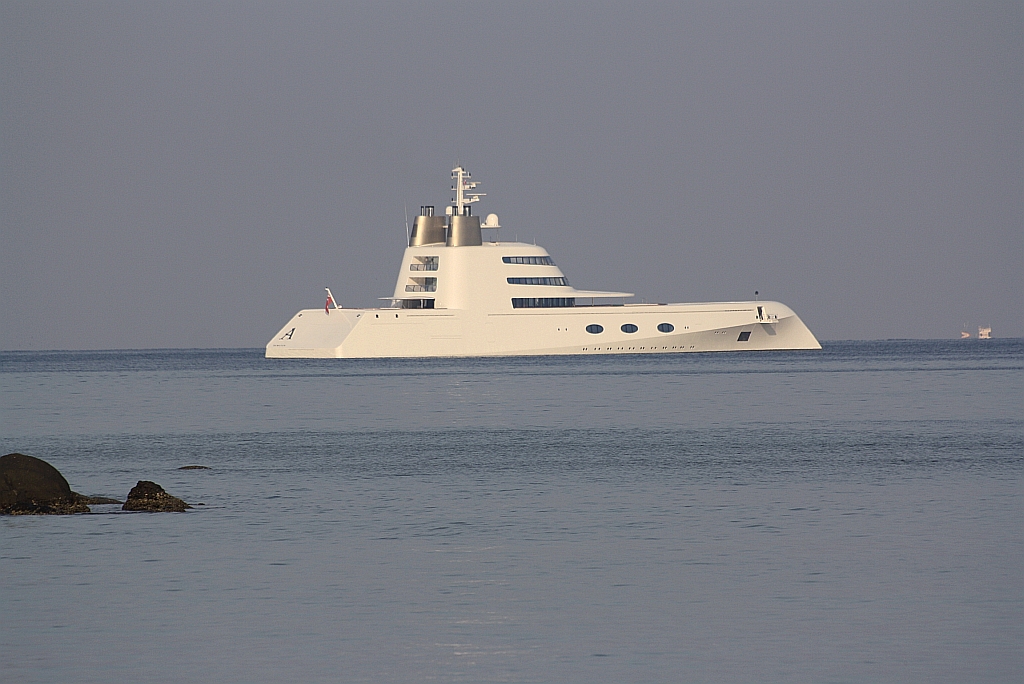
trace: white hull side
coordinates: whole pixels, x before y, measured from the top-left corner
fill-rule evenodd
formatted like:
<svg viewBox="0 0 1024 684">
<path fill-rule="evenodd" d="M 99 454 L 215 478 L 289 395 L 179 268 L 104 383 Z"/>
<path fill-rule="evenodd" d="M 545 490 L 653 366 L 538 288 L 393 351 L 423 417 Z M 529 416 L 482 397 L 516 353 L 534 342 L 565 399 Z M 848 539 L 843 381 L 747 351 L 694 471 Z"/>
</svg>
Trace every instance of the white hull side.
<svg viewBox="0 0 1024 684">
<path fill-rule="evenodd" d="M 725 303 L 576 307 L 521 310 L 487 314 L 460 309 L 409 310 L 405 309 L 337 309 L 328 314 L 319 309 L 302 310 L 266 345 L 267 358 L 370 358 L 652 353 L 820 349 L 820 344 L 795 313 L 779 302 L 729 302 Z M 668 322 L 675 328 L 669 333 L 658 332 L 657 325 Z M 598 334 L 587 333 L 587 325 L 603 325 L 604 331 Z M 620 331 L 622 324 L 637 325 L 638 331 L 631 334 Z M 757 307 L 766 313 L 765 323 L 757 318 Z M 740 341 L 741 333 L 750 333 L 746 340 Z"/>
<path fill-rule="evenodd" d="M 341 356 L 341 344 L 352 331 L 364 312 L 356 309 L 337 309 L 328 315 L 324 310 L 311 309 L 298 312 L 266 346 L 266 358 L 335 358 Z"/>
</svg>

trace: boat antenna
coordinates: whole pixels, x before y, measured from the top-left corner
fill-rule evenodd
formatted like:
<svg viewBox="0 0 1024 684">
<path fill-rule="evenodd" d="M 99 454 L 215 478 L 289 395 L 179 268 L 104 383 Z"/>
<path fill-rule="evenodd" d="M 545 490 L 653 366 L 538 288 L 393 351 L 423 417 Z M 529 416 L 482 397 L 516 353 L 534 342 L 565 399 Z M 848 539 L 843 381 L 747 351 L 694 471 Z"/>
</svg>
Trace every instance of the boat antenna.
<svg viewBox="0 0 1024 684">
<path fill-rule="evenodd" d="M 406 244 L 408 244 L 410 240 L 409 227 L 408 216 L 407 203 L 404 203 L 405 217 Z"/>
</svg>

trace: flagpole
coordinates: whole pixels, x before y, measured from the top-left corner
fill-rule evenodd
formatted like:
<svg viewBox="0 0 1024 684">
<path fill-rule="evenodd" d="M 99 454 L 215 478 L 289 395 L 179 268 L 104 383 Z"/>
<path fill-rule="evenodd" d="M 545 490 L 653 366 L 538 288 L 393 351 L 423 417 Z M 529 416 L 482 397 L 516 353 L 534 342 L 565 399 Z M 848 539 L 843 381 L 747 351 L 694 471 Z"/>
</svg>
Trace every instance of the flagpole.
<svg viewBox="0 0 1024 684">
<path fill-rule="evenodd" d="M 328 287 L 324 287 L 327 294 L 327 301 L 325 304 L 325 312 L 329 306 L 333 305 L 335 309 L 342 308 L 338 306 L 338 305 L 336 300 Z"/>
</svg>

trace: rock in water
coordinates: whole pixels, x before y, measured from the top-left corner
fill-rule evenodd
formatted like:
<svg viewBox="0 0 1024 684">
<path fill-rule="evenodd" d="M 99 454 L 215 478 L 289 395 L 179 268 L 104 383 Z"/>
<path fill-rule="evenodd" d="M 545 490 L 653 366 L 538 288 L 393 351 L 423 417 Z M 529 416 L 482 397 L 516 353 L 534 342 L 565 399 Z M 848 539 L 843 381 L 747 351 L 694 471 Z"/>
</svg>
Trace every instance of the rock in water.
<svg viewBox="0 0 1024 684">
<path fill-rule="evenodd" d="M 183 512 L 188 508 L 192 508 L 186 502 L 165 492 L 162 487 L 152 481 L 139 481 L 135 487 L 129 492 L 127 499 L 122 508 L 125 511 L 174 512 Z"/>
<path fill-rule="evenodd" d="M 0 457 L 0 514 L 66 514 L 91 512 L 82 497 L 71 490 L 69 484 L 56 468 L 41 459 L 18 453 L 13 453 Z"/>
</svg>

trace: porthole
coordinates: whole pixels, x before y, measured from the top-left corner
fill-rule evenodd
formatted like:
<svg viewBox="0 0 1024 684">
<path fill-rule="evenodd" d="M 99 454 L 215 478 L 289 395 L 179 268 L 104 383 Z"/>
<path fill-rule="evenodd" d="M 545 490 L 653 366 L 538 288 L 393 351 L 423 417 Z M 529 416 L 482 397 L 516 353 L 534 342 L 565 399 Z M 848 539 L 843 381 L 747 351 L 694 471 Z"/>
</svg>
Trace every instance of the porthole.
<svg viewBox="0 0 1024 684">
<path fill-rule="evenodd" d="M 621 325 L 622 332 L 627 333 L 634 333 L 638 331 L 638 327 L 636 325 L 629 323 Z"/>
<path fill-rule="evenodd" d="M 603 326 L 596 324 L 591 324 L 586 327 L 586 332 L 593 334 L 598 334 L 604 331 Z"/>
<path fill-rule="evenodd" d="M 658 331 L 665 333 L 670 333 L 674 330 L 674 326 L 669 323 L 662 323 L 657 326 Z"/>
</svg>

